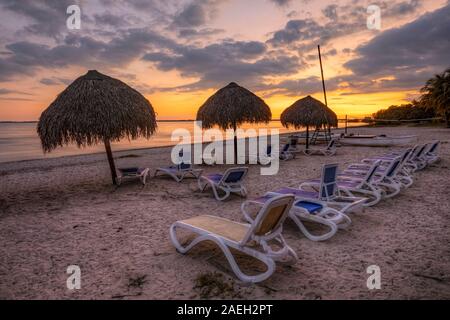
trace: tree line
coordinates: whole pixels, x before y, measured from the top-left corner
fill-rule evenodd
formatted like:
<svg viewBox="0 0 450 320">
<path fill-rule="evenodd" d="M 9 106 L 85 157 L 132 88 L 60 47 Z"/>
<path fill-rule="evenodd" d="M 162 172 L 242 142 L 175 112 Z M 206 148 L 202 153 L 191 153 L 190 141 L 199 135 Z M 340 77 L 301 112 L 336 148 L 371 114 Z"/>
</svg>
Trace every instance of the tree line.
<svg viewBox="0 0 450 320">
<path fill-rule="evenodd" d="M 450 67 L 443 72 L 429 79 L 421 89 L 421 95 L 418 99 L 411 102 L 411 103 L 399 105 L 392 105 L 386 109 L 380 110 L 373 115 L 373 119 L 378 120 L 402 120 L 425 119 L 439 117 L 443 118 L 448 128 L 450 128 Z"/>
</svg>

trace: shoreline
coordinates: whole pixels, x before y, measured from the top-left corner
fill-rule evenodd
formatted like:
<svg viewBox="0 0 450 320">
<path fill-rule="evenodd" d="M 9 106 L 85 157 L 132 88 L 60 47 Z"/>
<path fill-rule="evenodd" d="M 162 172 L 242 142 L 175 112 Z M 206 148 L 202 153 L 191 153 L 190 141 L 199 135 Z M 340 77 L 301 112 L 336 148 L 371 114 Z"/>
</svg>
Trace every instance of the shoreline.
<svg viewBox="0 0 450 320">
<path fill-rule="evenodd" d="M 92 156 L 104 154 L 105 150 L 101 151 L 81 154 L 66 155 L 44 158 L 35 158 L 29 159 L 8 161 L 0 162 L 0 173 L 1 175 L 2 166 L 7 166 L 16 163 L 21 163 L 43 161 L 48 161 L 54 159 L 61 159 L 77 157 L 88 156 Z M 157 146 L 153 146 L 138 148 L 125 149 L 121 150 L 113 151 L 113 155 L 116 160 L 115 154 L 125 152 L 142 151 L 167 148 L 175 146 L 177 144 L 169 144 L 167 145 Z M 299 130 L 286 133 L 280 133 L 280 140 L 288 135 L 292 135 L 302 133 L 307 131 L 305 130 Z M 374 127 L 369 124 L 365 124 L 365 125 L 349 127 L 348 129 L 354 129 L 361 128 Z M 340 131 L 346 129 L 342 127 L 331 129 L 331 132 Z M 208 142 L 203 142 L 203 145 L 210 143 Z M 195 143 L 190 143 L 192 147 Z M 378 126 L 379 128 L 385 126 Z M 227 141 L 226 139 L 221 141 Z M 249 138 L 245 138 L 246 140 Z"/>
</svg>

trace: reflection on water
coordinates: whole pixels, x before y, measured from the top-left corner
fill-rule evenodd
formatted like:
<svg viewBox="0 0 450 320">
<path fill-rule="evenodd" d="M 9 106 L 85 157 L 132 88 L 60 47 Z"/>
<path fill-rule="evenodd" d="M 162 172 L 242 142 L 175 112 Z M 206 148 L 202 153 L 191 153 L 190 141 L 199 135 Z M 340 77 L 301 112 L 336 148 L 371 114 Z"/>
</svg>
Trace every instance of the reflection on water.
<svg viewBox="0 0 450 320">
<path fill-rule="evenodd" d="M 39 159 L 62 156 L 100 152 L 104 151 L 103 145 L 99 145 L 80 149 L 75 145 L 71 145 L 61 148 L 56 149 L 47 155 L 42 152 L 40 141 L 36 131 L 36 123 L 0 123 L 0 162 L 16 161 L 20 160 Z M 158 122 L 158 129 L 156 134 L 149 139 L 139 139 L 131 141 L 125 140 L 112 144 L 113 151 L 144 148 L 173 145 L 178 142 L 171 142 L 171 136 L 173 131 L 181 128 L 186 129 L 193 133 L 194 129 L 194 123 L 185 121 L 170 121 L 166 122 Z M 278 129 L 280 133 L 292 132 L 296 130 L 288 130 L 282 126 L 279 121 L 272 121 L 267 124 L 246 124 L 241 127 L 243 129 Z M 362 125 L 359 123 L 349 123 L 349 126 L 357 126 Z"/>
</svg>

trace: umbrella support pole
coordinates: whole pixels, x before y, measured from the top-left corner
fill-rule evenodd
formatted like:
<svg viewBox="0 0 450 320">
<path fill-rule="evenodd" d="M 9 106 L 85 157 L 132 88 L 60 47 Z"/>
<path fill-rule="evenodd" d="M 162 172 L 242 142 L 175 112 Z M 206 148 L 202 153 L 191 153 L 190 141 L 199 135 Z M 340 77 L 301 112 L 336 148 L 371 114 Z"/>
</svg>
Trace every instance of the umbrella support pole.
<svg viewBox="0 0 450 320">
<path fill-rule="evenodd" d="M 110 142 L 109 140 L 105 140 L 104 143 L 106 151 L 109 164 L 111 172 L 112 180 L 114 185 L 118 184 L 117 183 L 117 174 L 115 166 L 111 148 Z"/>
<path fill-rule="evenodd" d="M 237 123 L 233 124 L 234 136 L 234 159 L 235 164 L 238 164 L 238 153 L 237 136 Z"/>
</svg>

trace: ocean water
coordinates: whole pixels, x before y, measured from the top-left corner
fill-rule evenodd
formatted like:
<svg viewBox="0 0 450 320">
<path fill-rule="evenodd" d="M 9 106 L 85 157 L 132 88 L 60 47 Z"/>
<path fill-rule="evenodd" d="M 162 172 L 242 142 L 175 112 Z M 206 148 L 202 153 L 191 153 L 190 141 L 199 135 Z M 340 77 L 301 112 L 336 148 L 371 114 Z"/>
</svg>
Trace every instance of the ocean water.
<svg viewBox="0 0 450 320">
<path fill-rule="evenodd" d="M 90 147 L 83 148 L 79 148 L 75 145 L 71 145 L 56 149 L 50 153 L 44 154 L 41 148 L 40 140 L 36 132 L 37 123 L 0 123 L 0 162 L 5 162 L 49 158 L 72 155 L 95 153 L 104 151 L 104 147 L 102 144 Z M 125 140 L 111 144 L 113 151 L 157 147 L 174 145 L 178 143 L 171 141 L 172 132 L 177 129 L 187 129 L 191 134 L 194 130 L 194 122 L 180 121 L 167 121 L 162 122 L 158 122 L 158 128 L 156 133 L 149 140 L 145 139 L 139 139 L 131 141 Z M 241 128 L 245 130 L 250 128 L 257 129 L 278 129 L 281 134 L 291 132 L 298 131 L 285 129 L 279 121 L 272 121 L 267 124 L 244 124 Z M 360 123 L 349 123 L 349 126 L 356 126 L 361 125 Z"/>
</svg>

